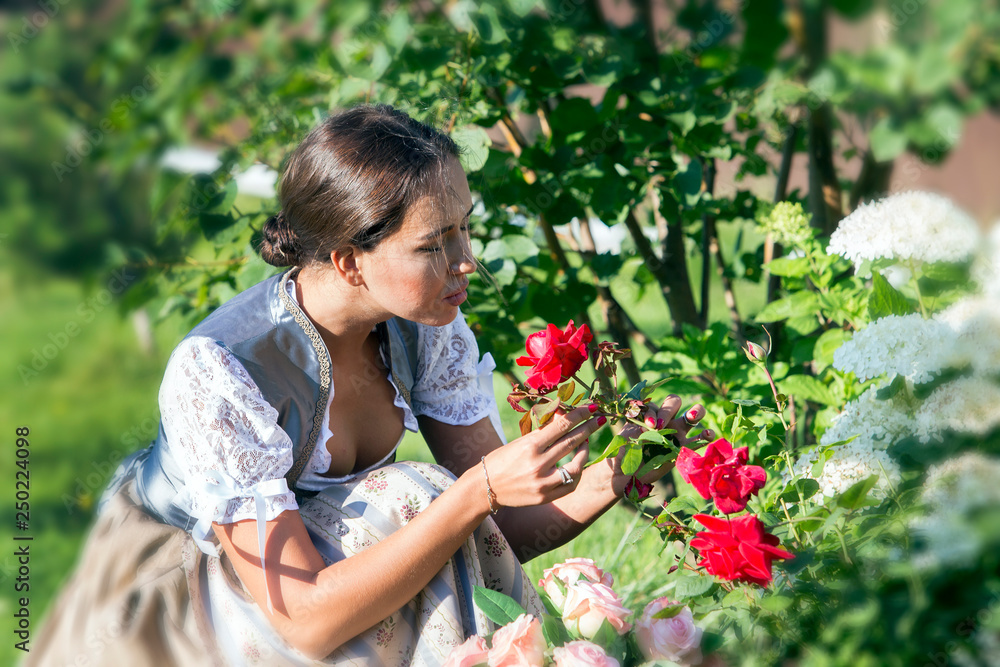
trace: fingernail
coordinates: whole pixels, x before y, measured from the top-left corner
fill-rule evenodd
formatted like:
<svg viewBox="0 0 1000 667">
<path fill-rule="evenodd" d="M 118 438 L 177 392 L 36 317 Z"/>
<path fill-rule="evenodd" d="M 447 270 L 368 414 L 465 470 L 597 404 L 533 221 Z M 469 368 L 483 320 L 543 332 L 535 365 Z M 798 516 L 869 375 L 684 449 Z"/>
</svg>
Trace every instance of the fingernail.
<svg viewBox="0 0 1000 667">
<path fill-rule="evenodd" d="M 655 428 L 656 426 L 656 421 L 652 416 L 648 416 L 647 418 L 646 416 L 645 422 L 649 428 Z"/>
<path fill-rule="evenodd" d="M 658 420 L 657 418 L 656 429 L 660 429 L 664 428 L 665 424 L 666 423 L 664 419 L 660 418 Z"/>
<path fill-rule="evenodd" d="M 590 413 L 593 413 L 597 411 L 598 407 L 595 403 L 591 403 L 588 405 L 588 409 Z"/>
<path fill-rule="evenodd" d="M 698 411 L 693 408 L 688 411 L 686 416 L 688 420 L 693 421 L 698 420 Z"/>
<path fill-rule="evenodd" d="M 597 419 L 598 426 L 603 426 L 607 421 L 607 417 L 602 415 Z"/>
</svg>

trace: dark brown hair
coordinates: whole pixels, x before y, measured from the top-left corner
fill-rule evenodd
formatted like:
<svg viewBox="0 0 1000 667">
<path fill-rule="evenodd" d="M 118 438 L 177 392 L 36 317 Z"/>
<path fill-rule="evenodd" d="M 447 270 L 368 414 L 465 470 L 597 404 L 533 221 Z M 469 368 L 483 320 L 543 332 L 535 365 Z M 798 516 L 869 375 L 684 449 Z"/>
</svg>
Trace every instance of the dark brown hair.
<svg viewBox="0 0 1000 667">
<path fill-rule="evenodd" d="M 460 148 L 449 136 L 386 104 L 357 106 L 328 117 L 312 130 L 290 156 L 281 175 L 278 195 L 282 211 L 267 220 L 262 230 L 261 257 L 274 266 L 305 265 L 314 262 L 328 262 L 332 251 L 349 245 L 368 251 L 399 228 L 409 207 L 435 184 L 443 182 L 441 176 L 448 158 L 460 156 Z"/>
</svg>

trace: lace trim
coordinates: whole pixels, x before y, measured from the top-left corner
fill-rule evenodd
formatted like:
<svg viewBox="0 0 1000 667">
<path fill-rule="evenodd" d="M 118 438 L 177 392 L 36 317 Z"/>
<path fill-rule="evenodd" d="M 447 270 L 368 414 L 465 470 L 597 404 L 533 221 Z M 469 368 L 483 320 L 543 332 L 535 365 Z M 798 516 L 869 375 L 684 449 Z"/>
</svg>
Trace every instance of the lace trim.
<svg viewBox="0 0 1000 667">
<path fill-rule="evenodd" d="M 309 460 L 314 449 L 323 423 L 325 407 L 328 403 L 331 383 L 331 362 L 325 345 L 321 337 L 311 322 L 287 293 L 284 287 L 286 281 L 293 277 L 298 271 L 300 267 L 294 267 L 283 275 L 278 285 L 279 296 L 284 306 L 311 341 L 320 364 L 320 392 L 313 419 L 313 425 L 305 445 L 295 458 L 293 465 L 286 477 L 290 486 L 294 487 L 305 466 Z"/>
</svg>

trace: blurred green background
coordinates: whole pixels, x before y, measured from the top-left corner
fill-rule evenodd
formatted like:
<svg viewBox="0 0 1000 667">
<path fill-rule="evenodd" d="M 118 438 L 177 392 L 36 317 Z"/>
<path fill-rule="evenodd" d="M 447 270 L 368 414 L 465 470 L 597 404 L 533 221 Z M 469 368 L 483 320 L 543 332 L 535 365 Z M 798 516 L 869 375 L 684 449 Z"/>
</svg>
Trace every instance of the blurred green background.
<svg viewBox="0 0 1000 667">
<path fill-rule="evenodd" d="M 268 190 L 285 154 L 324 112 L 360 101 L 388 101 L 453 133 L 468 150 L 470 184 L 484 204 L 478 232 L 504 298 L 482 282 L 469 320 L 506 371 L 523 338 L 516 325 L 582 311 L 601 331 L 658 340 L 684 323 L 738 326 L 769 299 L 759 274 L 765 241 L 751 225 L 758 202 L 795 197 L 808 203 L 816 224 L 828 230 L 858 202 L 892 190 L 931 188 L 945 191 L 984 223 L 1000 215 L 996 177 L 1000 152 L 1000 19 L 995 1 L 747 0 L 740 2 L 680 1 L 334 2 L 49 0 L 0 3 L 0 211 L 0 288 L 4 343 L 0 424 L 6 431 L 5 478 L 13 480 L 15 427 L 31 428 L 31 614 L 36 631 L 55 590 L 71 568 L 101 492 L 117 461 L 155 436 L 158 384 L 167 355 L 191 325 L 228 297 L 269 274 L 252 250 L 256 232 L 274 206 Z M 624 509 L 573 545 L 530 566 L 533 573 L 566 554 L 589 553 L 636 587 L 639 600 L 655 583 L 640 561 L 624 559 Z M 615 216 L 622 203 L 649 195 L 620 183 L 663 171 L 662 204 L 652 204 L 637 223 Z M 673 224 L 682 236 L 679 274 L 651 272 L 642 238 L 666 245 Z M 9 548 L 0 559 L 0 610 L 9 623 L 17 565 Z M 566 223 L 585 213 L 605 222 L 594 249 Z M 495 253 L 489 242 L 527 235 L 529 252 Z M 12 497 L 0 512 L 0 540 L 9 545 L 15 531 Z M 623 150 L 594 149 L 597 131 L 612 125 Z M 557 201 L 545 204 L 538 187 L 551 182 Z M 691 293 L 690 306 L 673 301 L 681 283 Z M 553 290 L 567 298 L 555 306 L 538 294 Z M 409 456 L 427 457 L 419 442 L 408 441 Z M 17 658 L 5 640 L 0 663 Z M 626 323 L 615 323 L 615 305 L 627 311 Z M 722 248 L 713 265 L 704 261 L 712 247 Z M 613 88 L 629 102 L 603 96 Z M 500 401 L 507 385 L 497 377 Z"/>
</svg>

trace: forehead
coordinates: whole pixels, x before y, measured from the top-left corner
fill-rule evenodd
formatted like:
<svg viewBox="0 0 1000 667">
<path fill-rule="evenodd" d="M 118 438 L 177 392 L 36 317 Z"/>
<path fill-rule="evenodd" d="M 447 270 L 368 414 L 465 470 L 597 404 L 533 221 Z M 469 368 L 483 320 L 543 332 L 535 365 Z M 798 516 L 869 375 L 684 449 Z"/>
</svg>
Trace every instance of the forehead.
<svg viewBox="0 0 1000 667">
<path fill-rule="evenodd" d="M 408 209 L 399 232 L 401 236 L 417 235 L 422 236 L 447 226 L 460 223 L 473 204 L 466 176 L 457 159 L 453 159 L 433 176 L 427 188 Z"/>
</svg>

